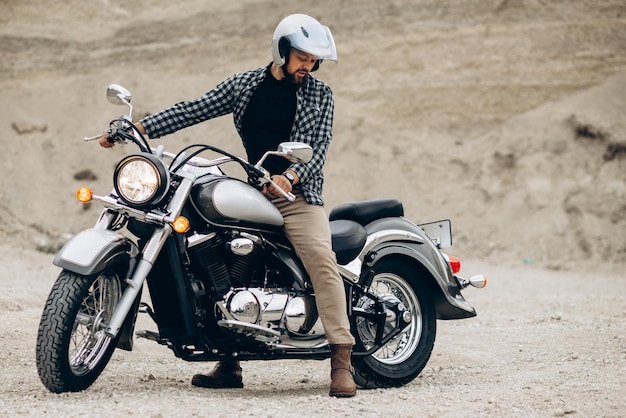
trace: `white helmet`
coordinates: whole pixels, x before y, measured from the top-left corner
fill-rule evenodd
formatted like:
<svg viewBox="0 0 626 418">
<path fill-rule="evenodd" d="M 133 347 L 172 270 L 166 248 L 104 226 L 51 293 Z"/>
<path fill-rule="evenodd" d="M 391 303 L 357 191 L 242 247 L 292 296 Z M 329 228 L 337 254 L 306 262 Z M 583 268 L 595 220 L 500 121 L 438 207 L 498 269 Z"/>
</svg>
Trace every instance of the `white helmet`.
<svg viewBox="0 0 626 418">
<path fill-rule="evenodd" d="M 318 57 L 318 61 L 312 71 L 318 69 L 320 61 L 325 59 L 337 62 L 337 55 L 335 43 L 333 37 L 329 28 L 308 15 L 300 14 L 294 14 L 286 17 L 279 23 L 275 30 L 272 41 L 272 51 L 273 61 L 277 66 L 281 66 L 285 64 L 290 48 L 294 48 L 304 52 Z"/>
</svg>

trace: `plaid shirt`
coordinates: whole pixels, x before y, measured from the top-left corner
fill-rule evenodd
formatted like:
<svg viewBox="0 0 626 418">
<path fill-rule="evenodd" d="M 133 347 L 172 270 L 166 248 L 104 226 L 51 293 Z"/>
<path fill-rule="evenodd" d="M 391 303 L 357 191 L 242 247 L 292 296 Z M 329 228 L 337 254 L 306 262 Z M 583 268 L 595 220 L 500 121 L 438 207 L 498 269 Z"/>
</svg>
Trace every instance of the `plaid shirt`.
<svg viewBox="0 0 626 418">
<path fill-rule="evenodd" d="M 297 93 L 297 108 L 289 141 L 302 142 L 313 147 L 313 157 L 309 163 L 303 164 L 293 163 L 289 168 L 298 174 L 304 197 L 309 204 L 323 205 L 322 192 L 324 178 L 322 170 L 325 161 L 328 148 L 332 139 L 332 128 L 334 108 L 334 99 L 330 87 L 323 82 L 309 75 Z M 231 76 L 196 100 L 180 102 L 160 112 L 145 118 L 140 121 L 150 138 L 157 138 L 177 131 L 181 129 L 213 118 L 232 113 L 237 131 L 242 137 L 242 121 L 245 110 L 257 86 L 266 76 L 267 66 Z"/>
</svg>

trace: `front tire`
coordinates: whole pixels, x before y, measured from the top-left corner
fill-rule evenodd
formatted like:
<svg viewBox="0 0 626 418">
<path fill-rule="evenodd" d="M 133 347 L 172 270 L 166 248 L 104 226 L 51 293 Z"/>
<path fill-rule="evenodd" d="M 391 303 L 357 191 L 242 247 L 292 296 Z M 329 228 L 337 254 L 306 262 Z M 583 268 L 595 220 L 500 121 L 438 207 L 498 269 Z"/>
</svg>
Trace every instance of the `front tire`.
<svg viewBox="0 0 626 418">
<path fill-rule="evenodd" d="M 105 334 L 102 324 L 108 323 L 114 309 L 120 300 L 122 292 L 121 279 L 115 271 L 108 269 L 94 276 L 86 276 L 63 270 L 60 274 L 51 291 L 43 311 L 38 332 L 36 348 L 36 360 L 39 377 L 46 388 L 55 393 L 82 391 L 87 388 L 98 378 L 110 359 L 119 337 L 114 339 Z"/>
<path fill-rule="evenodd" d="M 392 304 L 402 303 L 410 314 L 409 324 L 403 328 L 401 332 L 370 356 L 353 356 L 353 365 L 355 369 L 354 381 L 363 388 L 400 387 L 408 383 L 418 376 L 427 363 L 433 350 L 436 333 L 436 316 L 432 295 L 426 283 L 419 280 L 417 271 L 409 265 L 399 260 L 387 260 L 383 259 L 372 268 L 375 272 L 370 287 L 370 292 L 376 294 L 382 299 Z M 366 351 L 373 347 L 378 328 L 376 324 L 363 317 L 355 317 L 353 326 L 358 351 Z M 398 318 L 388 314 L 384 332 L 385 336 L 396 327 Z M 370 298 L 363 297 L 354 301 L 356 307 L 367 310 L 373 308 Z"/>
</svg>

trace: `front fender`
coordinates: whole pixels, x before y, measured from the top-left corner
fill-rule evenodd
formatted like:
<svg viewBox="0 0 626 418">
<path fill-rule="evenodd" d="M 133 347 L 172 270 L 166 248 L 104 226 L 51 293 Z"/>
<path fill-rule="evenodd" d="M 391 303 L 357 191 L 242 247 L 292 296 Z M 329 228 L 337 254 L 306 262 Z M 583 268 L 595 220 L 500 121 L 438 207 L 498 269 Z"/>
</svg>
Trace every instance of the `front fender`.
<svg viewBox="0 0 626 418">
<path fill-rule="evenodd" d="M 138 252 L 136 245 L 127 238 L 113 231 L 100 229 L 89 229 L 79 233 L 66 243 L 56 256 L 53 262 L 58 267 L 83 275 L 91 275 L 100 272 L 107 266 L 125 257 L 130 258 L 135 257 Z"/>
</svg>

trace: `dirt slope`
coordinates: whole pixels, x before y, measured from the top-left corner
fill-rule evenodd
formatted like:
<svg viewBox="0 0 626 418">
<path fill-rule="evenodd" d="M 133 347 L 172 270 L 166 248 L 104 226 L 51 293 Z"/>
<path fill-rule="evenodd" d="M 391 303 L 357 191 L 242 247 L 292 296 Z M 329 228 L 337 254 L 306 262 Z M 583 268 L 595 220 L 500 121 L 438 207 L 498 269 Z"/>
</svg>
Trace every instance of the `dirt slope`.
<svg viewBox="0 0 626 418">
<path fill-rule="evenodd" d="M 329 207 L 346 201 L 398 196 L 405 202 L 407 216 L 419 222 L 451 217 L 459 254 L 519 262 L 526 259 L 559 269 L 572 260 L 623 262 L 625 258 L 625 158 L 626 130 L 624 124 L 626 49 L 626 6 L 620 1 L 577 1 L 573 2 L 499 1 L 438 2 L 321 1 L 303 8 L 299 2 L 244 1 L 224 6 L 222 2 L 186 1 L 183 8 L 169 2 L 69 1 L 52 9 L 39 1 L 4 1 L 0 48 L 3 58 L 0 66 L 2 142 L 7 156 L 0 182 L 4 222 L 32 224 L 49 236 L 75 232 L 91 224 L 98 208 L 84 209 L 72 199 L 75 188 L 86 183 L 103 193 L 110 188 L 111 168 L 125 151 L 104 152 L 94 144 L 81 144 L 81 137 L 99 132 L 122 111 L 104 101 L 104 87 L 111 82 L 123 84 L 134 93 L 137 116 L 157 111 L 176 101 L 200 95 L 228 75 L 269 62 L 269 39 L 277 21 L 286 14 L 300 10 L 316 16 L 333 29 L 340 53 L 340 64 L 324 64 L 318 75 L 333 86 L 337 103 L 334 141 L 327 165 L 326 199 Z M 229 117 L 186 130 L 161 141 L 172 151 L 190 142 L 208 141 L 242 153 Z M 75 178 L 88 169 L 98 180 Z"/>
</svg>

